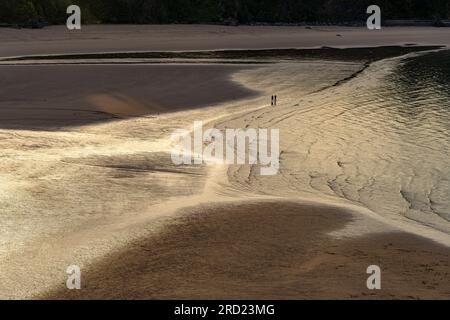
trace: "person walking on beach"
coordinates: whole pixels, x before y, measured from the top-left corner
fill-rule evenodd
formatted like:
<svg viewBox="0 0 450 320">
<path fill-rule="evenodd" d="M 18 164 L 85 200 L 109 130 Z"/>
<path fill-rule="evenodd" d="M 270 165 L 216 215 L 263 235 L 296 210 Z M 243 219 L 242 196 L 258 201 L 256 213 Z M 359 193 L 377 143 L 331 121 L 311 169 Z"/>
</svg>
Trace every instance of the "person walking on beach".
<svg viewBox="0 0 450 320">
<path fill-rule="evenodd" d="M 276 95 L 272 95 L 271 100 L 271 106 L 276 106 L 277 102 L 277 97 Z"/>
</svg>

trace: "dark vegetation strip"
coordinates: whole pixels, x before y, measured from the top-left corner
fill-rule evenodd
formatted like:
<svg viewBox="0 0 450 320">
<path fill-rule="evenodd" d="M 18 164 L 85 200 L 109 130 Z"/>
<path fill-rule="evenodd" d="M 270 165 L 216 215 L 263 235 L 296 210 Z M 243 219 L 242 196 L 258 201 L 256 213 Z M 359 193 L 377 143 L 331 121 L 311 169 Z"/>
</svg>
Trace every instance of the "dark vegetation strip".
<svg viewBox="0 0 450 320">
<path fill-rule="evenodd" d="M 372 0 L 79 0 L 75 3 L 81 7 L 83 15 L 83 23 L 129 23 L 133 24 L 184 23 L 219 23 L 223 24 L 284 23 L 308 23 L 313 25 L 320 23 L 343 24 L 353 22 L 364 22 L 367 18 L 366 10 L 368 6 L 374 4 Z M 69 5 L 74 4 L 72 0 L 0 0 L 0 24 L 15 24 L 19 26 L 38 27 L 48 24 L 63 24 L 67 18 L 66 10 Z M 432 20 L 447 19 L 450 15 L 450 0 L 377 0 L 376 4 L 382 8 L 383 19 L 406 19 L 410 20 L 425 19 Z"/>
</svg>

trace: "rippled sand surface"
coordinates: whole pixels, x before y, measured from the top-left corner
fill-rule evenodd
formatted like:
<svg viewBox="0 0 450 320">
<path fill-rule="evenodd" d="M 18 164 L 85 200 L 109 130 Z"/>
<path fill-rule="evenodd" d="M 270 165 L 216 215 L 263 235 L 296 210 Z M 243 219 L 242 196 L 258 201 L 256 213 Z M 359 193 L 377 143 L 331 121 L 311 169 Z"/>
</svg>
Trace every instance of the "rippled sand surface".
<svg viewBox="0 0 450 320">
<path fill-rule="evenodd" d="M 311 201 L 335 206 L 353 214 L 351 220 L 345 213 L 345 224 L 336 217 L 328 230 L 317 224 L 317 230 L 332 238 L 345 238 L 368 234 L 406 230 L 449 245 L 448 169 L 449 165 L 448 112 L 448 51 L 428 54 L 417 54 L 375 62 L 368 66 L 365 61 L 307 60 L 258 65 L 185 65 L 147 66 L 137 73 L 136 66 L 84 66 L 75 70 L 74 66 L 0 66 L 3 75 L 0 102 L 1 121 L 0 142 L 3 152 L 0 158 L 0 201 L 1 205 L 0 262 L 0 296 L 8 298 L 37 297 L 64 284 L 66 266 L 74 264 L 96 271 L 95 265 L 104 258 L 136 241 L 157 234 L 174 220 L 179 209 L 206 203 L 258 200 Z M 261 177 L 256 167 L 242 166 L 174 166 L 170 160 L 171 145 L 168 138 L 175 128 L 190 128 L 195 120 L 202 120 L 210 126 L 243 128 L 248 127 L 279 128 L 281 135 L 281 167 L 279 176 Z M 278 94 L 279 106 L 270 108 L 270 94 Z M 65 76 L 72 73 L 77 84 L 76 90 Z M 26 78 L 30 71 L 35 81 L 31 87 Z M 167 112 L 161 112 L 161 107 L 175 107 Z M 15 115 L 20 107 L 26 114 Z M 161 100 L 151 101 L 156 94 Z M 182 93 L 177 98 L 171 92 Z M 256 222 L 249 217 L 250 226 Z"/>
<path fill-rule="evenodd" d="M 293 105 L 287 101 L 287 108 L 273 112 L 262 111 L 247 117 L 243 122 L 250 126 L 257 121 L 260 126 L 279 127 L 281 132 L 282 167 L 280 176 L 260 178 L 255 172 L 246 172 L 238 181 L 245 188 L 267 192 L 269 185 L 287 186 L 287 190 L 275 188 L 268 192 L 279 194 L 300 192 L 304 191 L 332 195 L 359 203 L 377 213 L 395 220 L 406 217 L 445 232 L 449 233 L 449 182 L 448 169 L 450 164 L 449 133 L 449 51 L 422 54 L 376 62 L 355 78 L 343 84 L 325 91 L 307 96 Z M 241 167 L 236 170 L 247 170 Z"/>
</svg>

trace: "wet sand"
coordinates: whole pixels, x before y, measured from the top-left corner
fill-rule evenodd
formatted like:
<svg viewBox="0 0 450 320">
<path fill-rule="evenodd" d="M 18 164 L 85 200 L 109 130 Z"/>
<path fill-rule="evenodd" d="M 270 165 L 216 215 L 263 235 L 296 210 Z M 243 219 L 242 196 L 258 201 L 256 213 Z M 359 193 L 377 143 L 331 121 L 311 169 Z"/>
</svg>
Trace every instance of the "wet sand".
<svg viewBox="0 0 450 320">
<path fill-rule="evenodd" d="M 444 299 L 450 295 L 450 251 L 428 240 L 402 232 L 392 232 L 366 235 L 358 238 L 337 239 L 327 234 L 343 227 L 353 219 L 352 213 L 334 207 L 320 206 L 309 206 L 287 202 L 270 202 L 207 205 L 185 210 L 158 234 L 145 240 L 135 242 L 123 250 L 109 255 L 103 261 L 88 268 L 83 275 L 83 290 L 71 291 L 61 287 L 42 297 L 49 299 L 392 299 Z M 379 265 L 382 271 L 382 291 L 372 291 L 366 287 L 368 265 Z"/>
<path fill-rule="evenodd" d="M 70 66 L 1 66 L 0 72 L 4 75 L 0 80 L 0 128 L 33 129 L 41 128 L 46 129 L 85 125 L 97 122 L 141 116 L 150 116 L 185 109 L 191 109 L 218 104 L 222 102 L 254 97 L 258 93 L 231 81 L 231 75 L 246 68 L 242 66 L 212 65 L 100 65 L 72 65 Z"/>
</svg>

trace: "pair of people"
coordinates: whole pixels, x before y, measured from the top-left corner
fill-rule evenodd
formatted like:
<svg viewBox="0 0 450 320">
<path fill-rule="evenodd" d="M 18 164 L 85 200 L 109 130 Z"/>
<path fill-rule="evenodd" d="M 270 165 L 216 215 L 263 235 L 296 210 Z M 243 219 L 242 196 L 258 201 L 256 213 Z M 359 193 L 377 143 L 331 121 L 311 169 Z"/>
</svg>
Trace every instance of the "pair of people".
<svg viewBox="0 0 450 320">
<path fill-rule="evenodd" d="M 271 102 L 271 106 L 276 106 L 277 104 L 277 95 L 272 95 Z"/>
</svg>

